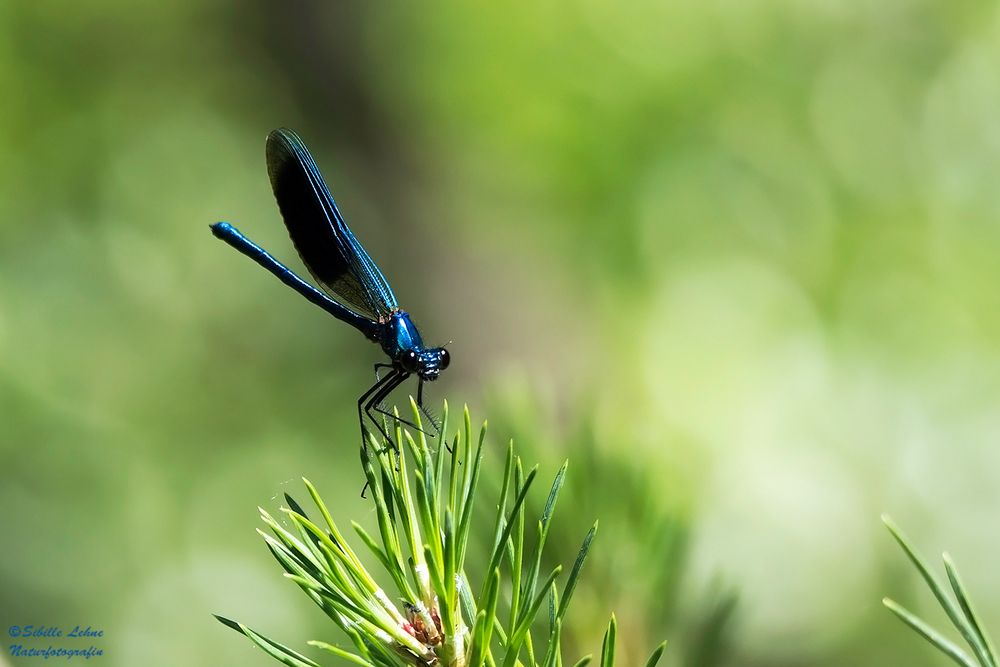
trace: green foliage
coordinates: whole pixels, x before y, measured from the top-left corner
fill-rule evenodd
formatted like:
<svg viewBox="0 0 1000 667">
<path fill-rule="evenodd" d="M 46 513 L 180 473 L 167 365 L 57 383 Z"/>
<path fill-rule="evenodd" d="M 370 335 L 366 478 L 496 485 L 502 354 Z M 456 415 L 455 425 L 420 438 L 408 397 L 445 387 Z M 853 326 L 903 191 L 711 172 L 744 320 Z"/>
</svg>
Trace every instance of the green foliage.
<svg viewBox="0 0 1000 667">
<path fill-rule="evenodd" d="M 733 653 L 733 635 L 738 624 L 738 596 L 732 582 L 716 577 L 699 586 L 688 584 L 686 604 L 681 608 L 681 584 L 692 570 L 691 547 L 694 509 L 686 491 L 691 482 L 678 471 L 657 469 L 657 476 L 650 475 L 648 458 L 636 452 L 635 443 L 621 433 L 596 433 L 592 417 L 599 407 L 580 400 L 578 407 L 583 416 L 563 425 L 557 436 L 547 430 L 555 416 L 539 414 L 546 402 L 529 388 L 508 386 L 495 391 L 488 402 L 490 414 L 509 427 L 523 457 L 540 462 L 541 469 L 557 469 L 565 452 L 571 452 L 573 469 L 562 488 L 559 502 L 574 508 L 551 526 L 547 543 L 561 554 L 573 548 L 594 517 L 601 519 L 601 542 L 615 547 L 595 549 L 587 558 L 588 575 L 580 587 L 589 604 L 576 604 L 571 624 L 563 628 L 562 645 L 582 652 L 598 628 L 606 624 L 606 609 L 616 609 L 618 622 L 627 624 L 630 654 L 666 635 L 679 638 L 671 641 L 671 657 L 675 664 L 696 667 L 722 666 Z M 484 484 L 499 489 L 499 473 L 484 469 Z M 530 496 L 526 501 L 529 513 L 543 511 L 542 498 Z"/>
<path fill-rule="evenodd" d="M 475 441 L 469 411 L 465 409 L 463 426 L 449 439 L 447 402 L 444 411 L 441 442 L 451 445 L 431 450 L 421 426 L 421 413 L 411 401 L 418 438 L 397 424 L 395 438 L 401 450 L 370 436 L 370 446 L 361 448 L 361 459 L 378 522 L 378 539 L 352 521 L 352 528 L 396 587 L 399 605 L 390 598 L 344 536 L 317 490 L 307 479 L 303 481 L 323 521 L 314 523 L 295 500 L 286 494 L 287 507 L 281 508 L 291 525 L 283 524 L 261 508 L 261 517 L 271 532 L 259 531 L 287 578 L 296 583 L 354 644 L 350 650 L 320 640 L 309 643 L 357 665 L 384 667 L 442 664 L 452 666 L 557 667 L 562 665 L 561 635 L 564 619 L 597 529 L 596 522 L 586 534 L 568 578 L 560 585 L 561 564 L 543 574 L 543 551 L 566 474 L 567 462 L 558 469 L 540 515 L 529 524 L 525 503 L 536 477 L 537 465 L 526 471 L 511 442 L 507 447 L 502 481 L 492 517 L 491 538 L 481 583 L 473 588 L 465 566 L 476 501 L 482 494 L 479 482 L 486 432 L 485 422 Z M 218 616 L 219 621 L 243 634 L 274 659 L 292 667 L 313 667 L 318 663 L 240 623 Z M 616 623 L 613 615 L 602 646 L 600 667 L 614 666 Z M 655 666 L 665 647 L 663 642 L 650 656 L 647 666 Z M 537 620 L 547 601 L 547 624 Z M 529 547 L 524 534 L 533 527 L 534 539 Z"/>
<path fill-rule="evenodd" d="M 950 598 L 947 591 L 938 581 L 901 530 L 887 515 L 883 515 L 883 521 L 915 567 L 952 623 L 972 650 L 975 660 L 953 642 L 949 640 L 923 620 L 890 598 L 883 598 L 883 604 L 906 624 L 958 664 L 967 667 L 974 667 L 977 663 L 982 667 L 997 667 L 997 654 L 989 637 L 982 628 L 975 613 L 969 596 L 953 561 L 946 552 L 942 555 L 946 572 L 955 599 Z"/>
</svg>

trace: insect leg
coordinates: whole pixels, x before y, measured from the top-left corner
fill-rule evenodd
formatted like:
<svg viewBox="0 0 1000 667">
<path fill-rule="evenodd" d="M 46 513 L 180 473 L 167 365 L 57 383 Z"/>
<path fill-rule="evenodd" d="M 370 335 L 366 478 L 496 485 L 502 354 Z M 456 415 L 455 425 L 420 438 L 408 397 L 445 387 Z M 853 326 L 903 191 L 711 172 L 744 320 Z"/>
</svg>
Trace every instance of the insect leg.
<svg viewBox="0 0 1000 667">
<path fill-rule="evenodd" d="M 388 434 L 385 427 L 377 420 L 371 412 L 373 406 L 380 402 L 410 375 L 406 372 L 394 369 L 366 392 L 359 400 L 359 417 L 361 421 L 362 434 L 365 434 L 364 416 L 367 416 L 390 446 L 399 451 L 399 447 Z M 369 485 L 367 480 L 360 495 L 364 498 Z M 398 418 L 386 412 L 380 411 L 394 419 Z"/>
<path fill-rule="evenodd" d="M 428 420 L 432 427 L 434 432 L 431 434 L 432 438 L 441 434 L 441 423 L 436 417 L 423 403 L 423 393 L 424 381 L 421 377 L 418 382 L 417 405 L 420 410 Z"/>
<path fill-rule="evenodd" d="M 420 432 L 433 438 L 438 434 L 440 429 L 434 418 L 419 402 L 418 397 L 418 407 L 425 416 L 427 416 L 434 429 L 433 433 L 427 430 L 416 423 L 390 412 L 378 401 L 372 405 L 372 410 L 376 412 L 398 421 Z"/>
<path fill-rule="evenodd" d="M 381 434 L 390 444 L 398 449 L 398 445 L 396 444 L 376 418 L 372 412 L 373 408 L 383 401 L 391 392 L 409 376 L 409 373 L 400 370 L 396 370 L 386 375 L 383 379 L 377 391 L 372 394 L 364 404 L 364 408 L 363 412 L 376 427 Z M 390 415 L 386 412 L 382 413 L 395 419 L 395 415 Z"/>
<path fill-rule="evenodd" d="M 365 420 L 365 416 L 367 413 L 367 400 L 373 395 L 378 395 L 378 392 L 388 383 L 392 382 L 396 376 L 393 371 L 384 377 L 378 380 L 359 398 L 357 403 L 358 407 L 359 423 L 362 439 L 363 446 L 367 446 Z M 382 435 L 386 435 L 384 429 L 376 422 L 376 426 Z"/>
</svg>

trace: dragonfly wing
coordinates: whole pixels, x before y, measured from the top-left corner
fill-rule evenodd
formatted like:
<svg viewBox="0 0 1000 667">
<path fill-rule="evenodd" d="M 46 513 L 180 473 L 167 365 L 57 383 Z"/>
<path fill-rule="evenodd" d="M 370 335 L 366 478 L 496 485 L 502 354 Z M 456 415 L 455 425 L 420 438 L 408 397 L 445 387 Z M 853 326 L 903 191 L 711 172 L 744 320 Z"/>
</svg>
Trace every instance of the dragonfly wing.
<svg viewBox="0 0 1000 667">
<path fill-rule="evenodd" d="M 379 321 L 397 308 L 397 302 L 385 277 L 347 226 L 312 157 L 302 140 L 293 131 L 283 128 L 272 131 L 267 137 L 266 150 L 268 174 L 283 220 L 296 249 L 311 274 L 330 296 L 361 315 Z"/>
</svg>

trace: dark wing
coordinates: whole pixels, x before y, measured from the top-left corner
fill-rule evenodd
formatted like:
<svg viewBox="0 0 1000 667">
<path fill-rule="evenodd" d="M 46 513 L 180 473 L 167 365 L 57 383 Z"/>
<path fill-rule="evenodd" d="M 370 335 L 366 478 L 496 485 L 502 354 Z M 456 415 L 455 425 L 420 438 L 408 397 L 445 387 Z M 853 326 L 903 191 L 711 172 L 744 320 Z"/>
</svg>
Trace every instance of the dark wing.
<svg viewBox="0 0 1000 667">
<path fill-rule="evenodd" d="M 272 131 L 267 137 L 266 148 L 267 169 L 274 194 L 286 227 L 297 251 L 311 274 L 331 297 L 365 317 L 378 321 L 398 307 L 387 280 L 347 226 L 314 161 L 304 143 L 293 131 L 283 128 Z"/>
</svg>

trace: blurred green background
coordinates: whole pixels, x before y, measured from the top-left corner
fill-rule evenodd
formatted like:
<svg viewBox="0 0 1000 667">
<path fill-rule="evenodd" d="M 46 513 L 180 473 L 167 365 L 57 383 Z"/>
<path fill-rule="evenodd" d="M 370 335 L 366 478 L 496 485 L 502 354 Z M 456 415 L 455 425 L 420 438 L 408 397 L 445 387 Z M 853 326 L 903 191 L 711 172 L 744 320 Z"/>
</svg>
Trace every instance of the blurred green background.
<svg viewBox="0 0 1000 667">
<path fill-rule="evenodd" d="M 1000 75 L 1000 14 L 995 3 L 737 1 L 521 4 L 177 1 L 0 2 L 0 463 L 0 625 L 83 623 L 105 629 L 103 665 L 268 665 L 269 659 L 208 615 L 223 612 L 294 646 L 329 635 L 321 615 L 285 580 L 255 534 L 257 505 L 272 507 L 307 474 L 343 517 L 372 518 L 361 499 L 354 400 L 369 381 L 379 351 L 210 236 L 207 224 L 224 218 L 299 269 L 272 199 L 263 161 L 263 138 L 275 126 L 295 127 L 310 145 L 343 211 L 431 342 L 452 341 L 453 366 L 429 393 L 489 416 L 497 466 L 506 438 L 515 437 L 548 479 L 569 456 L 572 501 L 561 503 L 552 555 L 568 561 L 593 517 L 603 526 L 570 619 L 572 655 L 599 650 L 601 627 L 611 609 L 618 613 L 625 660 L 634 664 L 663 636 L 670 665 L 943 665 L 879 605 L 886 593 L 940 620 L 877 519 L 888 510 L 930 554 L 948 546 L 977 596 L 986 625 L 1000 626 L 1000 577 L 996 525 L 1000 378 Z"/>
</svg>

